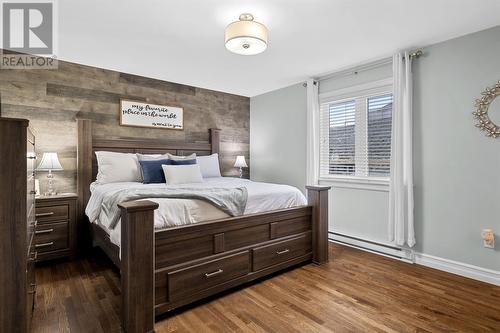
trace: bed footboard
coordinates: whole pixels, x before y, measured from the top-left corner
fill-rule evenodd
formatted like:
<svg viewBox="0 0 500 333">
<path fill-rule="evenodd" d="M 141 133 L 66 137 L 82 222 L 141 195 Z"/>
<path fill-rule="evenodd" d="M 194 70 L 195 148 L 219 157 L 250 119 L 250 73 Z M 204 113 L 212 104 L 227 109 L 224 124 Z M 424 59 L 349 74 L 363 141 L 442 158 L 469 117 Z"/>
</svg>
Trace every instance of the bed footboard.
<svg viewBox="0 0 500 333">
<path fill-rule="evenodd" d="M 128 333 L 153 332 L 155 316 L 192 302 L 295 265 L 310 262 L 321 264 L 328 262 L 328 186 L 307 186 L 308 206 L 298 207 L 263 213 L 235 217 L 154 231 L 154 210 L 158 208 L 158 204 L 146 200 L 127 202 L 119 205 L 122 211 L 121 236 L 122 322 L 124 331 Z"/>
</svg>

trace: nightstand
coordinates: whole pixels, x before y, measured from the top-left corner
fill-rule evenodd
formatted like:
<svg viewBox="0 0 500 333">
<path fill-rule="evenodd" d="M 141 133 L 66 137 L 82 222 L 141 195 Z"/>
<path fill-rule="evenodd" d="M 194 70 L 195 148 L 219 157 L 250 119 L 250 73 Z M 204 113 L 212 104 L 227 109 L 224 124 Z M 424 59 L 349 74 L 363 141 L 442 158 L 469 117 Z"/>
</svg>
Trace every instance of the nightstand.
<svg viewBox="0 0 500 333">
<path fill-rule="evenodd" d="M 36 226 L 34 241 L 34 248 L 37 252 L 37 262 L 53 259 L 74 256 L 76 253 L 76 244 L 77 213 L 76 209 L 77 205 L 77 195 L 72 193 L 66 193 L 50 196 L 40 196 L 35 198 L 36 204 L 35 210 Z"/>
</svg>

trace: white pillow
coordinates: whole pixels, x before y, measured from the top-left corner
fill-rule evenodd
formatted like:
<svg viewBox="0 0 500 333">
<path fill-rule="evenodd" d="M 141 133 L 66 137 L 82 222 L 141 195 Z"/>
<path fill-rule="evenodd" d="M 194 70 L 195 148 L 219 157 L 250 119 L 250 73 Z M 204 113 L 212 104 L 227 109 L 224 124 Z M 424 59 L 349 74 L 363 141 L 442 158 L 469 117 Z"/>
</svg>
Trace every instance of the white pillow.
<svg viewBox="0 0 500 333">
<path fill-rule="evenodd" d="M 140 166 L 136 154 L 128 153 L 121 153 L 105 151 L 96 151 L 95 153 L 97 158 L 98 166 L 98 171 L 96 179 L 97 183 L 102 184 L 117 182 L 141 182 L 142 180 Z"/>
<path fill-rule="evenodd" d="M 217 153 L 207 156 L 200 156 L 196 157 L 198 163 L 200 167 L 201 173 L 203 178 L 216 177 L 221 177 L 219 162 L 219 157 Z"/>
<path fill-rule="evenodd" d="M 200 170 L 199 164 L 193 164 L 191 165 L 162 165 L 163 170 L 165 175 L 167 185 L 183 184 L 188 183 L 199 183 L 203 182 L 202 176 Z"/>
<path fill-rule="evenodd" d="M 182 156 L 174 155 L 169 153 L 165 154 L 167 155 L 168 159 L 175 160 L 193 159 L 196 159 L 196 155 L 197 154 L 193 153 L 190 155 L 186 156 Z"/>
</svg>

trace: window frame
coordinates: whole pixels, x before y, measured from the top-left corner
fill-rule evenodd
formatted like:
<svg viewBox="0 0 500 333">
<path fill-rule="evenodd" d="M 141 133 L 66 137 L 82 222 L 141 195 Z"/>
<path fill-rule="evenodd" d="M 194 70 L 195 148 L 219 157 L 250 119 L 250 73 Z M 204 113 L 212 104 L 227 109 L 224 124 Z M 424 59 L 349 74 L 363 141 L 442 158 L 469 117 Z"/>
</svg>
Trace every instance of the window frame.
<svg viewBox="0 0 500 333">
<path fill-rule="evenodd" d="M 340 103 L 351 100 L 355 100 L 357 111 L 358 105 L 358 100 L 364 99 L 363 108 L 365 112 L 356 112 L 356 124 L 360 123 L 367 128 L 361 130 L 359 126 L 355 126 L 355 149 L 356 159 L 361 146 L 360 140 L 366 140 L 368 135 L 368 98 L 388 94 L 393 94 L 393 82 L 391 77 L 386 79 L 379 80 L 336 90 L 319 94 L 319 105 L 326 103 Z M 319 180 L 337 187 L 363 189 L 382 191 L 388 191 L 389 187 L 390 177 L 382 177 L 350 175 L 322 175 L 320 169 L 319 176 Z M 323 154 L 320 146 L 320 160 L 318 165 L 321 170 L 321 154 Z M 320 132 L 317 136 L 322 140 Z M 317 129 L 322 127 L 320 122 Z"/>
</svg>

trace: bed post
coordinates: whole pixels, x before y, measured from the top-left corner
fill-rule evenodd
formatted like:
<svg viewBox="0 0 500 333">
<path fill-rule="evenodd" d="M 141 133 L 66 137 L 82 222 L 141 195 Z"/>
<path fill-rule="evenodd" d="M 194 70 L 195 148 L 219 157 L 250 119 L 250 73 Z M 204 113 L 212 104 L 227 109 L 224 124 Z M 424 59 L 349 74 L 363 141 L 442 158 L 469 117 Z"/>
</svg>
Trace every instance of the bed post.
<svg viewBox="0 0 500 333">
<path fill-rule="evenodd" d="M 154 332 L 154 322 L 155 318 L 154 303 L 154 265 L 155 261 L 154 234 L 154 210 L 158 208 L 158 204 L 147 200 L 123 202 L 118 205 L 121 210 L 121 278 L 122 310 L 122 327 L 125 333 L 137 333 Z"/>
<path fill-rule="evenodd" d="M 313 262 L 317 264 L 323 264 L 328 262 L 328 192 L 331 187 L 329 186 L 323 186 L 316 185 L 312 186 L 306 186 L 308 200 L 308 204 L 313 207 L 312 212 L 312 230 L 313 252 Z"/>
<path fill-rule="evenodd" d="M 78 134 L 77 155 L 77 182 L 79 202 L 81 205 L 79 208 L 79 214 L 83 214 L 85 206 L 90 197 L 90 189 L 89 187 L 92 181 L 92 120 L 88 119 L 77 119 Z"/>
<path fill-rule="evenodd" d="M 219 153 L 220 156 L 220 132 L 221 130 L 217 128 L 211 128 L 209 129 L 210 133 L 211 152 L 212 153 L 210 154 Z"/>
<path fill-rule="evenodd" d="M 77 185 L 78 201 L 77 210 L 78 250 L 87 249 L 90 245 L 90 232 L 88 224 L 85 221 L 85 208 L 90 196 L 90 185 L 92 181 L 92 120 L 88 119 L 77 119 L 77 128 L 78 132 L 77 139 Z"/>
</svg>

